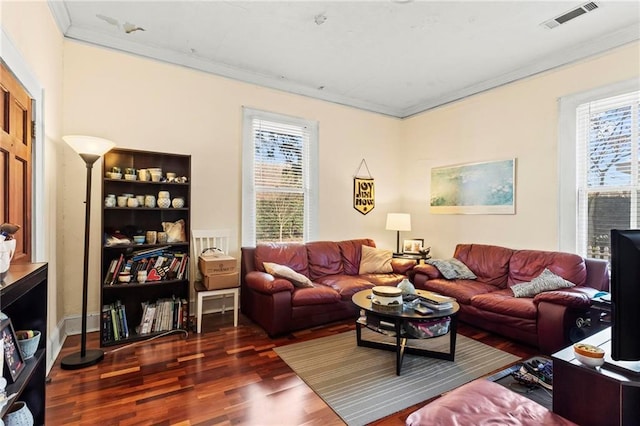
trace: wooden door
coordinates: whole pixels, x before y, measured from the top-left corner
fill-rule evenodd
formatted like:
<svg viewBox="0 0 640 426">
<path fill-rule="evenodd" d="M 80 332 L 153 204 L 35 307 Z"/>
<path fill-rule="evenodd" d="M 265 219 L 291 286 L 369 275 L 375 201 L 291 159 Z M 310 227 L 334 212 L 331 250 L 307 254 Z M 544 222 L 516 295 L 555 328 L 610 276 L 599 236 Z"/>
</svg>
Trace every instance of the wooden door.
<svg viewBox="0 0 640 426">
<path fill-rule="evenodd" d="M 21 229 L 16 235 L 17 244 L 15 256 L 13 262 L 26 262 L 31 260 L 31 231 L 32 167 L 32 100 L 28 93 L 15 77 L 4 64 L 0 64 L 0 185 L 2 192 L 0 199 L 0 223 L 8 222 L 20 225 Z"/>
</svg>

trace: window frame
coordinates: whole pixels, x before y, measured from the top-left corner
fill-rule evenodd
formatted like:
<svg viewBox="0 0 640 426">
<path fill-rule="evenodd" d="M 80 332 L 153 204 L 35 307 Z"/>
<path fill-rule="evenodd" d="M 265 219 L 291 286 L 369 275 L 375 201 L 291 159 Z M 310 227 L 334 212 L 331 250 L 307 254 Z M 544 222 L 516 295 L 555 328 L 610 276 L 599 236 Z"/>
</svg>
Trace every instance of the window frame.
<svg viewBox="0 0 640 426">
<path fill-rule="evenodd" d="M 640 82 L 636 79 L 631 79 L 579 93 L 566 96 L 559 99 L 558 168 L 559 185 L 558 196 L 558 238 L 560 251 L 572 252 L 585 256 L 587 252 L 579 245 L 578 224 L 578 212 L 579 206 L 578 193 L 577 146 L 577 109 L 579 105 L 586 103 L 635 91 L 640 90 Z"/>
<path fill-rule="evenodd" d="M 265 120 L 292 126 L 307 127 L 309 135 L 309 145 L 306 149 L 306 156 L 303 167 L 307 167 L 308 183 L 305 191 L 304 231 L 303 242 L 315 240 L 317 236 L 318 220 L 318 181 L 319 170 L 318 151 L 318 122 L 311 120 L 256 109 L 243 106 L 242 165 L 242 246 L 256 246 L 255 194 L 254 181 L 255 176 L 254 163 L 255 148 L 252 129 L 254 120 Z"/>
</svg>

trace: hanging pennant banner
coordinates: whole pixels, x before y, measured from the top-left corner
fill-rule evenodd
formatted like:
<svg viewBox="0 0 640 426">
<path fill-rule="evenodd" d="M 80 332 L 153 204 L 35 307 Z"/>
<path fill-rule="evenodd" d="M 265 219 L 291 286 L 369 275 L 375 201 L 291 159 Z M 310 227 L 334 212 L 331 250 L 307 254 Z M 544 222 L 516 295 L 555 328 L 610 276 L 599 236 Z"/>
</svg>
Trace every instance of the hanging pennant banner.
<svg viewBox="0 0 640 426">
<path fill-rule="evenodd" d="M 361 213 L 365 215 L 375 208 L 375 192 L 374 179 L 370 178 L 354 177 L 354 186 L 353 207 Z"/>
</svg>

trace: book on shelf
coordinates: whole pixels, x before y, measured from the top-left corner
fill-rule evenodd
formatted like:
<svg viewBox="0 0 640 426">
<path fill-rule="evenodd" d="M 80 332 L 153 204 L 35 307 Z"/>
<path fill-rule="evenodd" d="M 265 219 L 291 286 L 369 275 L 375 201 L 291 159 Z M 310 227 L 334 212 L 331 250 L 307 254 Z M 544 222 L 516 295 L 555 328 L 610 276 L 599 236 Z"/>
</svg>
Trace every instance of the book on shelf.
<svg viewBox="0 0 640 426">
<path fill-rule="evenodd" d="M 145 269 L 148 273 L 155 268 L 162 277 L 162 280 L 175 279 L 184 280 L 188 279 L 188 266 L 189 258 L 188 254 L 180 252 L 165 252 L 162 254 L 138 258 L 133 255 L 126 256 L 122 252 L 119 257 L 111 260 L 103 281 L 104 285 L 112 285 L 121 284 L 118 279 L 119 275 L 125 272 L 131 274 L 131 283 L 137 283 L 137 273 Z"/>
<path fill-rule="evenodd" d="M 140 324 L 137 328 L 141 335 L 158 332 L 167 331 L 175 329 L 187 329 L 188 323 L 188 303 L 186 299 L 181 298 L 174 297 L 168 298 L 162 298 L 153 303 L 143 302 L 143 312 Z"/>
</svg>

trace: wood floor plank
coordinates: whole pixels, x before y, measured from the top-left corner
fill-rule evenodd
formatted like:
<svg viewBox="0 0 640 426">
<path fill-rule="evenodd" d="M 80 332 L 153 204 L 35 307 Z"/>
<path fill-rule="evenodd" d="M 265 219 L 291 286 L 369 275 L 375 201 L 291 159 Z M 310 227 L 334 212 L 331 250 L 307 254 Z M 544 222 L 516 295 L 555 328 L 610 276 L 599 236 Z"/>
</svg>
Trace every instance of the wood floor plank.
<svg viewBox="0 0 640 426">
<path fill-rule="evenodd" d="M 240 315 L 238 327 L 233 327 L 233 314 L 229 313 L 204 315 L 203 333 L 176 334 L 126 347 L 107 348 L 104 360 L 95 366 L 80 370 L 70 371 L 60 369 L 60 358 L 79 350 L 79 336 L 72 336 L 67 339 L 50 373 L 46 391 L 46 425 L 165 425 L 190 426 L 213 425 L 320 425 L 324 426 L 343 425 L 342 420 L 273 352 L 275 347 L 331 335 L 354 329 L 354 321 L 350 320 L 304 330 L 273 339 L 269 338 L 264 331 Z M 524 358 L 535 355 L 535 350 L 460 323 L 458 332 Z M 422 406 L 424 402 L 375 422 L 374 425 L 403 425 L 408 414 Z M 98 347 L 98 333 L 89 333 L 88 348 Z"/>
</svg>

